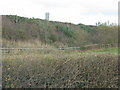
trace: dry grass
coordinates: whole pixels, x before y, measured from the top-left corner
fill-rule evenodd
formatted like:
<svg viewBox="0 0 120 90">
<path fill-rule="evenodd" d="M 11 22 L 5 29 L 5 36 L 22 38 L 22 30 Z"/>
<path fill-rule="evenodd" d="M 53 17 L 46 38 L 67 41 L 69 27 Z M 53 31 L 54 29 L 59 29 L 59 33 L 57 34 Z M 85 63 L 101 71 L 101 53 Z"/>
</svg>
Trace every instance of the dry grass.
<svg viewBox="0 0 120 90">
<path fill-rule="evenodd" d="M 82 53 L 77 54 L 73 53 L 57 52 L 49 53 L 37 53 L 39 52 L 33 53 L 27 53 L 21 52 L 23 53 L 9 54 L 3 54 L 3 87 L 7 88 L 9 87 L 14 88 L 22 88 L 20 87 L 29 88 L 43 88 L 48 86 L 50 88 L 75 88 L 73 87 L 80 88 L 117 88 L 118 86 L 118 60 L 118 55 L 116 54 L 104 53 L 88 53 L 80 54 Z"/>
<path fill-rule="evenodd" d="M 39 40 L 36 39 L 36 40 L 20 41 L 12 41 L 4 39 L 3 38 L 2 43 L 3 48 L 47 48 L 45 47 L 49 48 L 53 48 L 54 47 L 47 44 L 46 45 Z"/>
</svg>

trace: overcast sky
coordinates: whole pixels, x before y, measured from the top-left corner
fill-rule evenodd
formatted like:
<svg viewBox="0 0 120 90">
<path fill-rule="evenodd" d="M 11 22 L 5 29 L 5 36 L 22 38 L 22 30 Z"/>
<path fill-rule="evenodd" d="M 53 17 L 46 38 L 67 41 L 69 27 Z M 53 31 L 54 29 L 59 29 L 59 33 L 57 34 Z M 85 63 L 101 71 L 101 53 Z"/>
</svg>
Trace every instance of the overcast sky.
<svg viewBox="0 0 120 90">
<path fill-rule="evenodd" d="M 109 20 L 112 23 L 117 23 L 118 21 L 118 1 L 120 0 L 1 0 L 0 5 L 0 15 L 15 15 L 28 17 L 32 17 L 36 18 L 45 19 L 45 12 L 49 12 L 50 14 L 50 20 L 54 21 L 67 22 L 77 24 L 82 23 L 88 25 L 95 25 L 96 22 L 101 21 L 99 22 L 104 22 Z"/>
</svg>

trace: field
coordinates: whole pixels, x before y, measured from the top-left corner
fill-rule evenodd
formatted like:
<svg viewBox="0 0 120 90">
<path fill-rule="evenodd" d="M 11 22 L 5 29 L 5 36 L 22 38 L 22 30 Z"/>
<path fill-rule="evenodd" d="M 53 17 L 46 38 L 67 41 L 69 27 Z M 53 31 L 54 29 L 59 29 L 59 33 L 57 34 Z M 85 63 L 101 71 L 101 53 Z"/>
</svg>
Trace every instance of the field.
<svg viewBox="0 0 120 90">
<path fill-rule="evenodd" d="M 65 22 L 49 21 L 44 20 L 37 18 L 32 18 L 22 17 L 15 15 L 3 15 L 2 18 L 2 56 L 3 61 L 2 62 L 2 84 L 3 88 L 118 88 L 119 84 L 118 83 L 118 76 L 119 78 L 118 69 L 118 55 L 120 52 L 120 48 L 118 48 L 118 26 L 112 24 L 106 25 L 104 22 L 99 25 L 94 25 L 74 24 Z"/>
<path fill-rule="evenodd" d="M 42 52 L 38 50 L 21 51 L 12 53 L 3 53 L 3 87 L 8 88 L 23 88 L 21 87 L 28 88 L 47 88 L 45 87 L 52 88 L 117 88 L 118 86 L 118 49 L 116 48 L 108 48 L 106 49 L 99 49 L 83 51 L 79 51 L 75 50 L 71 51 L 61 50 L 53 50 L 47 51 L 42 50 Z"/>
</svg>

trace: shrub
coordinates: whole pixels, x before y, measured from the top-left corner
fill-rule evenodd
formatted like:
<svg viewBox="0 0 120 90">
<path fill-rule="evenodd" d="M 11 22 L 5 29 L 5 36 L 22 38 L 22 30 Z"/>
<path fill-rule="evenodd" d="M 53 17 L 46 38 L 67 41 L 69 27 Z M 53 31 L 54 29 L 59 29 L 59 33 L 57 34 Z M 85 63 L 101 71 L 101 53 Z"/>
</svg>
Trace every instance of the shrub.
<svg viewBox="0 0 120 90">
<path fill-rule="evenodd" d="M 57 31 L 59 32 L 63 32 L 66 36 L 71 38 L 75 38 L 75 32 L 70 28 L 65 25 L 64 25 L 58 24 L 60 25 L 56 25 Z"/>
<path fill-rule="evenodd" d="M 51 34 L 49 38 L 51 40 L 54 42 L 58 41 L 57 40 L 57 36 L 55 34 Z"/>
<path fill-rule="evenodd" d="M 86 31 L 91 34 L 95 34 L 96 30 L 96 27 L 94 26 L 92 26 L 80 25 L 80 28 Z"/>
</svg>

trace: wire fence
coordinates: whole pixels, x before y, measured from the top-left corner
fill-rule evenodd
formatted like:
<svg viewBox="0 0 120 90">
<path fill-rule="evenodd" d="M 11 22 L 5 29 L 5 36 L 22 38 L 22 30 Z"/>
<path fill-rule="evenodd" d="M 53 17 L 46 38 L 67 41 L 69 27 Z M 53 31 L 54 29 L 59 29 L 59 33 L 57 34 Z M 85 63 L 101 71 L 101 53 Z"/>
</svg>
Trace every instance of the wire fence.
<svg viewBox="0 0 120 90">
<path fill-rule="evenodd" d="M 40 51 L 45 50 L 43 51 L 56 50 L 87 50 L 96 49 L 109 48 L 118 47 L 118 43 L 114 43 L 110 44 L 95 44 L 87 45 L 79 47 L 68 47 L 54 48 L 47 48 L 49 47 L 43 48 L 0 48 L 0 51 L 1 49 L 3 53 L 9 53 L 13 51 L 26 51 L 33 50 L 31 51 L 35 50 Z"/>
</svg>

